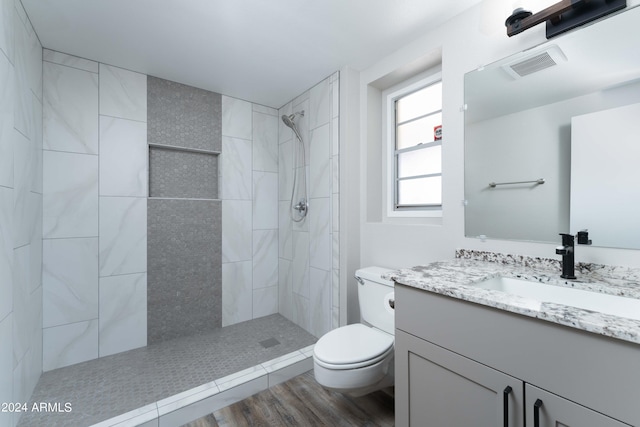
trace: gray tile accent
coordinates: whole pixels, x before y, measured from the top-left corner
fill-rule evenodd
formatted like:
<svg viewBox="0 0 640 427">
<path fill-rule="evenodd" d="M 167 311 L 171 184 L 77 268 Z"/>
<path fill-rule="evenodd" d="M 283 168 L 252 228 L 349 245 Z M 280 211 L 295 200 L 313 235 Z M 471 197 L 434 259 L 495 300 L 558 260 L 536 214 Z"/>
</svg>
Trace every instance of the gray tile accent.
<svg viewBox="0 0 640 427">
<path fill-rule="evenodd" d="M 169 339 L 213 330 L 221 326 L 222 281 L 221 272 L 221 201 L 170 199 L 148 199 L 148 218 L 148 290 L 147 294 L 148 320 L 148 340 L 150 344 Z"/>
<path fill-rule="evenodd" d="M 150 197 L 192 198 L 218 199 L 218 157 L 212 154 L 196 153 L 156 147 L 149 147 L 149 191 Z"/>
<path fill-rule="evenodd" d="M 212 333 L 180 338 L 47 372 L 43 374 L 30 402 L 71 402 L 73 411 L 66 413 L 29 412 L 23 415 L 19 427 L 44 426 L 52 427 L 73 426 L 87 426 L 161 400 L 288 354 L 316 342 L 314 337 L 280 315 L 273 315 L 218 329 Z M 258 343 L 274 336 L 282 344 L 266 349 Z M 268 372 L 280 375 L 283 368 L 276 371 L 277 366 Z"/>
<path fill-rule="evenodd" d="M 147 80 L 148 142 L 152 143 L 217 151 L 221 150 L 221 95 L 201 89 L 154 77 L 148 76 Z"/>
</svg>

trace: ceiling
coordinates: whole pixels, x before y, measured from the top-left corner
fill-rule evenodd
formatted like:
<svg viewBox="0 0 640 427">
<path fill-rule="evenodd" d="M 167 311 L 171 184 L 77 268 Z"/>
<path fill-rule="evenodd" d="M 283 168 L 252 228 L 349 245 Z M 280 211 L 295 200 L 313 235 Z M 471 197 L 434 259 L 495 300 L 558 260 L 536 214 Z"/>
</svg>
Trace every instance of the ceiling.
<svg viewBox="0 0 640 427">
<path fill-rule="evenodd" d="M 334 72 L 347 65 L 357 69 L 363 69 L 482 0 L 175 0 L 22 0 L 43 47 L 194 86 L 268 106 L 278 108 Z"/>
</svg>

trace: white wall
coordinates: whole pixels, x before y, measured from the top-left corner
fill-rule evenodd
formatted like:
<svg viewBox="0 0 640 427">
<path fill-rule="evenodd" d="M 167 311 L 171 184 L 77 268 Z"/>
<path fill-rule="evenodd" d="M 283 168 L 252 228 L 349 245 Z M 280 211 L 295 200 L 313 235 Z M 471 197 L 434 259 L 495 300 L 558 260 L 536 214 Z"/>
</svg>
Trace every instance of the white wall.
<svg viewBox="0 0 640 427">
<path fill-rule="evenodd" d="M 487 27 L 483 7 L 479 5 L 436 28 L 426 30 L 424 36 L 361 72 L 359 93 L 360 119 L 359 158 L 348 158 L 349 166 L 361 169 L 358 186 L 359 194 L 350 194 L 345 196 L 360 198 L 360 211 L 349 212 L 349 215 L 359 215 L 360 227 L 360 258 L 347 260 L 347 268 L 352 269 L 359 265 L 377 265 L 391 267 L 405 267 L 453 257 L 456 247 L 548 257 L 555 257 L 554 244 L 542 244 L 493 240 L 482 241 L 464 237 L 464 209 L 462 203 L 464 196 L 464 115 L 461 109 L 464 102 L 464 74 L 482 65 L 545 42 L 544 24 L 511 38 L 506 37 L 503 23 L 505 16 L 491 18 L 496 22 Z M 381 167 L 371 149 L 380 150 L 370 143 L 376 136 L 368 133 L 377 126 L 368 115 L 369 93 L 372 83 L 440 48 L 442 52 L 443 94 L 443 213 L 442 224 L 397 224 L 381 222 L 376 215 L 367 215 L 366 207 L 370 198 L 378 198 L 382 188 L 373 188 L 368 185 L 368 177 Z M 640 258 L 637 251 L 591 247 L 579 247 L 576 256 L 577 261 L 634 266 L 640 266 Z M 352 298 L 349 302 L 350 319 L 358 307 Z M 355 286 L 354 281 L 347 276 L 349 290 Z M 342 185 L 350 188 L 352 183 L 343 181 Z M 639 1 L 629 1 L 630 6 L 637 5 Z M 352 180 L 357 178 L 349 176 L 342 179 Z"/>
<path fill-rule="evenodd" d="M 42 245 L 42 53 L 41 45 L 20 1 L 0 0 L 0 402 L 27 402 L 42 373 L 42 279 L 41 273 Z M 0 427 L 15 426 L 20 418 L 20 413 L 0 412 Z"/>
</svg>

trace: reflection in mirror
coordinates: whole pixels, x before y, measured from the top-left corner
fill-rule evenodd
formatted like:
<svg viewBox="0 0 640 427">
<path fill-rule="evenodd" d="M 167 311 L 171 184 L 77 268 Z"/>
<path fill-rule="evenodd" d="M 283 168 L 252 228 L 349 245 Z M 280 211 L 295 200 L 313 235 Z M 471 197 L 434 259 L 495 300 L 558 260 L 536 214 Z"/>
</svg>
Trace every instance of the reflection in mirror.
<svg viewBox="0 0 640 427">
<path fill-rule="evenodd" d="M 512 56 L 465 75 L 465 200 L 465 234 L 469 237 L 485 236 L 489 238 L 558 243 L 558 233 L 574 233 L 586 227 L 595 246 L 640 248 L 640 238 L 625 238 L 623 230 L 639 230 L 638 219 L 631 223 L 623 216 L 612 213 L 628 210 L 629 200 L 640 201 L 640 185 L 621 186 L 621 180 L 638 183 L 640 178 L 629 175 L 637 169 L 624 167 L 620 157 L 635 159 L 630 164 L 640 164 L 637 146 L 639 131 L 631 131 L 618 121 L 610 121 L 618 108 L 640 103 L 640 39 L 637 28 L 640 21 L 640 8 L 634 8 L 582 29 L 575 30 L 550 42 Z M 572 168 L 577 170 L 571 154 L 577 145 L 588 144 L 577 137 L 572 118 L 605 111 L 612 112 L 587 119 L 600 133 L 601 150 L 583 149 L 581 155 L 590 156 L 587 176 L 598 179 L 580 184 L 577 176 L 572 176 Z M 614 157 L 604 156 L 613 138 L 617 143 Z M 509 183 L 523 181 L 533 182 L 490 187 L 489 183 Z M 619 137 L 626 134 L 635 141 L 633 145 Z M 615 223 L 615 228 L 601 226 Z M 620 197 L 608 197 L 614 192 Z M 544 184 L 535 183 L 544 178 Z"/>
</svg>

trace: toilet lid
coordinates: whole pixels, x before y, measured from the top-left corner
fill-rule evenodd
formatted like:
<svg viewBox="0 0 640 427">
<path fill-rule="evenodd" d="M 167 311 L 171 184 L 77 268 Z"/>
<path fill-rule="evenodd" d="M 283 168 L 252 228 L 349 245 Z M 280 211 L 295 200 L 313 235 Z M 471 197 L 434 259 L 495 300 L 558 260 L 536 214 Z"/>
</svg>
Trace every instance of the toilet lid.
<svg viewBox="0 0 640 427">
<path fill-rule="evenodd" d="M 314 350 L 314 354 L 317 359 L 323 362 L 333 365 L 347 365 L 371 360 L 386 353 L 393 346 L 394 340 L 393 336 L 373 328 L 360 324 L 353 324 L 342 327 L 333 330 L 321 337 L 315 345 Z"/>
</svg>

